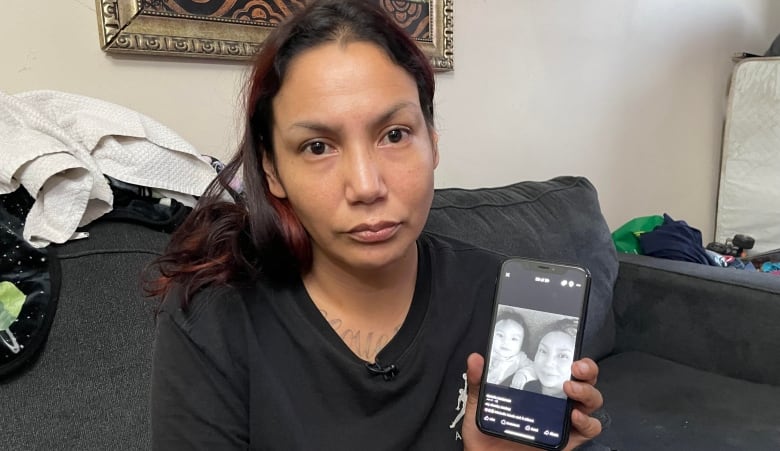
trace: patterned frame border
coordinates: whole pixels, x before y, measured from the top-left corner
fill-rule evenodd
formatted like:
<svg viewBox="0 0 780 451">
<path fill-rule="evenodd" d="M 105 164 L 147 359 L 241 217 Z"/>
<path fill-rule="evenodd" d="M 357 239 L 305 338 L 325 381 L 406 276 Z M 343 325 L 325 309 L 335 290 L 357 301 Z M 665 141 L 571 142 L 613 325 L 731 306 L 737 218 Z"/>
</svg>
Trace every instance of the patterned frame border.
<svg viewBox="0 0 780 451">
<path fill-rule="evenodd" d="M 148 0 L 95 0 L 101 48 L 107 52 L 239 60 L 249 60 L 257 50 L 274 25 L 246 22 L 205 16 L 201 17 L 190 15 L 162 14 L 147 7 Z M 453 0 L 428 0 L 430 7 L 430 26 L 432 38 L 429 42 L 418 40 L 419 47 L 429 56 L 436 71 L 453 71 Z"/>
</svg>

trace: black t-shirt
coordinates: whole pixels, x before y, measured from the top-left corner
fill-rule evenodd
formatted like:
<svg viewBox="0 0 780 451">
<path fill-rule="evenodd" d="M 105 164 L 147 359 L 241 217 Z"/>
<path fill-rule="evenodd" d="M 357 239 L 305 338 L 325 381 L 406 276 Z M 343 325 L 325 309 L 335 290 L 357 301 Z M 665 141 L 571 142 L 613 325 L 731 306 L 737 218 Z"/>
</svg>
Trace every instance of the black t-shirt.
<svg viewBox="0 0 780 451">
<path fill-rule="evenodd" d="M 395 365 L 399 372 L 388 380 L 367 370 L 366 363 L 352 352 L 312 302 L 301 281 L 289 287 L 276 287 L 260 282 L 248 289 L 212 288 L 197 294 L 186 312 L 177 307 L 180 300 L 170 295 L 158 317 L 152 380 L 152 430 L 154 449 L 366 450 L 462 450 L 460 433 L 466 393 L 466 359 L 471 352 L 486 352 L 493 293 L 502 256 L 442 237 L 423 233 L 418 242 L 418 273 L 413 301 L 403 325 L 376 357 L 382 365 Z"/>
</svg>

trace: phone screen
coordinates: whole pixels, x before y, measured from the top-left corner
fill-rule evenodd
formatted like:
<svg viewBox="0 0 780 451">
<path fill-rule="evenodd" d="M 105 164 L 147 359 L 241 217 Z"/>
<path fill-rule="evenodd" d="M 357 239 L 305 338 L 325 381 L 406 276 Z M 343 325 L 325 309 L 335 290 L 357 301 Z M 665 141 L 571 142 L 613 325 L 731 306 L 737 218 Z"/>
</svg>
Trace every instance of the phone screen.
<svg viewBox="0 0 780 451">
<path fill-rule="evenodd" d="M 497 286 L 490 340 L 482 381 L 477 416 L 478 427 L 484 432 L 548 449 L 562 448 L 567 443 L 571 405 L 563 390 L 563 383 L 571 378 L 571 364 L 578 359 L 590 282 L 588 271 L 582 267 L 522 259 L 510 259 L 503 263 Z"/>
</svg>

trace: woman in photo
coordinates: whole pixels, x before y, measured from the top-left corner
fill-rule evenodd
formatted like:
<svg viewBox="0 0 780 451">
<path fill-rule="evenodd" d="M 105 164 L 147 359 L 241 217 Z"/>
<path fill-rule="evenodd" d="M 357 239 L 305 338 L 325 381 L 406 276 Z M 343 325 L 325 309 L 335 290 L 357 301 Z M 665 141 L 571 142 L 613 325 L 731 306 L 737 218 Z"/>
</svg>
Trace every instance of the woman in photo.
<svg viewBox="0 0 780 451">
<path fill-rule="evenodd" d="M 563 319 L 553 324 L 541 339 L 534 357 L 533 366 L 534 372 L 537 379 L 527 382 L 522 389 L 560 398 L 566 398 L 567 394 L 564 390 L 564 383 L 570 379 L 577 332 L 577 321 L 570 319 Z"/>
<path fill-rule="evenodd" d="M 434 75 L 427 58 L 411 40 L 376 4 L 361 0 L 324 0 L 313 2 L 269 34 L 255 62 L 247 87 L 244 137 L 238 151 L 176 233 L 158 264 L 161 274 L 152 291 L 163 299 L 158 312 L 152 375 L 151 400 L 152 441 L 155 449 L 376 450 L 519 450 L 527 448 L 478 432 L 475 422 L 476 398 L 484 363 L 479 353 L 487 347 L 494 283 L 503 256 L 423 231 L 434 193 L 433 174 L 439 160 L 438 137 L 434 127 Z M 573 428 L 569 450 L 600 434 L 601 425 L 588 415 L 601 406 L 602 396 L 594 386 L 599 371 L 593 360 L 583 359 L 572 368 L 580 382 L 569 382 L 564 390 L 577 402 L 571 417 Z M 238 173 L 244 183 L 240 191 L 230 187 Z"/>
</svg>

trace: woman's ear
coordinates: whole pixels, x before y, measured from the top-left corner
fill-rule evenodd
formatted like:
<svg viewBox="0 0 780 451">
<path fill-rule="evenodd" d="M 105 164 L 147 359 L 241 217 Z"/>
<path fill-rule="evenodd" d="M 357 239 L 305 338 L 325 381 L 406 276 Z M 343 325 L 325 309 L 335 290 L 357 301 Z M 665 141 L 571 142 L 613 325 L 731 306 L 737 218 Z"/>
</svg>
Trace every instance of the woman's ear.
<svg viewBox="0 0 780 451">
<path fill-rule="evenodd" d="M 439 160 L 439 154 L 438 145 L 439 135 L 431 126 L 430 131 L 431 139 L 433 155 L 433 164 L 434 170 L 438 166 Z"/>
<path fill-rule="evenodd" d="M 287 198 L 286 192 L 278 177 L 276 169 L 274 165 L 265 154 L 263 157 L 262 165 L 271 194 L 278 198 Z"/>
</svg>

